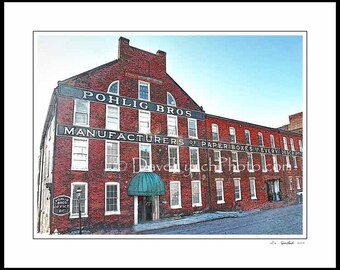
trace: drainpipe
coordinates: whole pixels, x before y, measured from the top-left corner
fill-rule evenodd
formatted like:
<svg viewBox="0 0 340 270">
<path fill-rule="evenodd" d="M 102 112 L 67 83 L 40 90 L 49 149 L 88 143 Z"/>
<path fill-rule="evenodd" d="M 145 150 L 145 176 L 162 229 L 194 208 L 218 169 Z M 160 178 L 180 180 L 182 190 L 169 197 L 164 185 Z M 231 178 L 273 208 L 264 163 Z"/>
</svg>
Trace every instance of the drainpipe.
<svg viewBox="0 0 340 270">
<path fill-rule="evenodd" d="M 281 174 L 282 176 L 285 189 L 285 193 L 287 198 L 288 198 L 287 188 L 286 181 L 285 172 L 284 174 L 283 170 L 281 170 Z M 282 144 L 281 139 L 282 139 L 280 135 L 281 134 L 280 129 L 278 129 L 279 137 L 279 145 L 281 150 L 283 149 L 282 146 Z M 283 167 L 283 158 L 282 151 L 280 151 L 281 153 L 280 152 L 282 163 L 282 169 Z"/>
<path fill-rule="evenodd" d="M 209 208 L 210 212 L 212 209 L 212 205 L 211 190 L 211 181 L 210 172 L 209 155 L 209 149 L 207 143 L 208 143 L 207 126 L 206 115 L 204 112 L 205 133 L 205 137 L 206 145 L 205 150 L 206 148 L 206 157 L 208 164 L 208 168 L 207 175 L 208 173 L 207 179 L 208 177 L 208 195 Z"/>
</svg>

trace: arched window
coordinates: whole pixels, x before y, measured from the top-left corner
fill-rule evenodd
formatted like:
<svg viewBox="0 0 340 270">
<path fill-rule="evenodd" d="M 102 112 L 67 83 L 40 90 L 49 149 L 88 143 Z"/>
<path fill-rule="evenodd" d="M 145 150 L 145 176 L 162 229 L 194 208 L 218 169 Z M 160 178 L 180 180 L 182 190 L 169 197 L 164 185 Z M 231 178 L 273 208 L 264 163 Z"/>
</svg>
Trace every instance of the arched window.
<svg viewBox="0 0 340 270">
<path fill-rule="evenodd" d="M 167 95 L 167 105 L 174 106 L 176 106 L 176 102 L 173 96 L 168 92 Z"/>
<path fill-rule="evenodd" d="M 108 93 L 114 94 L 118 95 L 119 93 L 119 81 L 117 80 L 118 81 L 114 81 L 109 85 L 108 89 Z"/>
</svg>

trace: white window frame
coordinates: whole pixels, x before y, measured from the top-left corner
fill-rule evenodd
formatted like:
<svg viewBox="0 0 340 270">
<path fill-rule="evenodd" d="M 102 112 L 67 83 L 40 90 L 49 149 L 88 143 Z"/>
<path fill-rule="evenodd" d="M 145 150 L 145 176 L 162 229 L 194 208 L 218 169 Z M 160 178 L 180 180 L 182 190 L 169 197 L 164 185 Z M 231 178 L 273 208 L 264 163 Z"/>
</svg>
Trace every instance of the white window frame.
<svg viewBox="0 0 340 270">
<path fill-rule="evenodd" d="M 119 215 L 121 214 L 120 209 L 120 184 L 117 182 L 106 182 L 105 185 L 105 215 Z M 107 211 L 107 186 L 117 186 L 117 211 Z"/>
<path fill-rule="evenodd" d="M 266 156 L 265 154 L 261 154 L 261 164 L 262 172 L 267 172 Z"/>
<path fill-rule="evenodd" d="M 110 84 L 107 89 L 107 93 L 114 95 L 119 95 L 119 89 L 120 91 L 119 87 L 120 89 L 119 80 L 116 80 L 111 83 Z M 117 83 L 117 93 L 115 93 L 109 92 L 110 87 L 114 84 Z"/>
<path fill-rule="evenodd" d="M 234 180 L 234 193 L 235 201 L 239 201 L 242 200 L 241 184 L 241 178 L 236 178 L 232 179 Z M 236 186 L 238 186 L 239 190 L 239 197 L 236 197 Z M 236 184 L 237 183 L 239 184 Z"/>
<path fill-rule="evenodd" d="M 180 172 L 180 167 L 179 152 L 179 148 L 180 147 L 176 146 L 169 145 L 168 148 L 168 158 L 169 168 L 169 172 Z M 175 169 L 172 169 L 170 166 L 170 149 L 176 149 L 177 157 L 177 167 L 179 168 Z"/>
<path fill-rule="evenodd" d="M 288 177 L 289 183 L 290 192 L 291 191 L 293 191 L 293 185 L 292 176 L 290 176 Z"/>
<path fill-rule="evenodd" d="M 72 140 L 72 147 L 71 166 L 71 170 L 78 171 L 88 171 L 89 165 L 88 167 L 89 157 L 89 142 L 88 138 L 83 138 L 73 137 Z M 74 157 L 73 159 L 74 151 L 74 142 L 75 140 L 79 140 L 86 141 L 87 145 L 86 160 L 86 168 L 76 168 L 74 164 Z"/>
<path fill-rule="evenodd" d="M 270 138 L 271 148 L 275 148 L 275 138 L 273 134 L 270 134 Z"/>
<path fill-rule="evenodd" d="M 199 152 L 199 148 L 197 147 L 189 147 L 189 151 L 190 167 L 190 171 L 193 172 L 200 172 L 200 165 Z M 192 168 L 192 164 L 191 153 L 192 150 L 196 150 L 195 149 L 197 150 L 197 167 L 199 168 Z"/>
<path fill-rule="evenodd" d="M 234 127 L 229 127 L 229 138 L 231 143 L 237 143 L 236 131 Z M 234 137 L 235 141 L 231 141 L 231 135 L 232 131 L 231 133 L 232 129 L 234 133 Z"/>
<path fill-rule="evenodd" d="M 297 190 L 301 190 L 300 182 L 299 177 L 296 177 L 296 188 Z"/>
<path fill-rule="evenodd" d="M 192 207 L 197 207 L 202 206 L 202 196 L 201 185 L 201 181 L 199 180 L 195 180 L 191 181 L 192 197 Z M 193 185 L 196 183 L 198 183 L 199 196 L 198 199 L 199 197 L 199 202 L 195 203 L 193 201 L 193 194 L 194 196 L 193 190 L 194 192 Z"/>
<path fill-rule="evenodd" d="M 167 92 L 167 105 L 170 106 L 176 106 L 174 107 L 178 106 L 176 104 L 177 104 L 175 99 L 173 95 L 171 93 Z M 175 104 L 169 104 L 168 100 L 168 96 L 171 96 L 175 103 Z"/>
<path fill-rule="evenodd" d="M 294 139 L 292 138 L 290 138 L 290 143 L 292 152 L 293 151 L 295 151 Z"/>
<path fill-rule="evenodd" d="M 69 218 L 79 218 L 79 212 L 75 213 L 72 213 L 73 205 L 73 191 L 75 186 L 78 185 L 84 185 L 85 187 L 85 214 L 81 213 L 81 217 L 88 217 L 88 183 L 86 182 L 72 182 L 71 185 L 70 208 L 70 214 Z"/>
<path fill-rule="evenodd" d="M 293 166 L 294 168 L 298 168 L 297 161 L 297 157 L 296 156 L 292 156 L 293 160 Z"/>
<path fill-rule="evenodd" d="M 106 129 L 110 129 L 112 130 L 112 128 L 110 127 L 108 127 L 108 117 L 109 119 L 108 115 L 109 107 L 116 108 L 117 108 L 118 127 L 117 129 L 113 129 L 114 130 L 118 130 L 119 132 L 120 128 L 120 107 L 115 105 L 107 104 L 106 105 L 106 121 L 105 125 Z"/>
<path fill-rule="evenodd" d="M 139 110 L 139 120 L 138 124 L 139 128 L 139 133 L 146 134 L 150 134 L 151 132 L 151 119 L 150 115 L 151 115 L 149 111 Z M 149 129 L 144 131 L 145 130 L 141 130 L 141 113 L 149 114 L 148 115 Z"/>
<path fill-rule="evenodd" d="M 284 150 L 288 150 L 288 146 L 287 139 L 286 137 L 283 137 Z"/>
<path fill-rule="evenodd" d="M 239 163 L 238 152 L 232 151 L 231 154 L 232 165 L 233 167 L 233 172 L 240 172 L 239 167 Z M 235 168 L 233 163 L 234 159 L 233 158 L 233 154 L 236 154 L 236 159 L 237 165 L 236 165 L 237 167 Z"/>
<path fill-rule="evenodd" d="M 213 124 L 211 125 L 212 129 L 212 140 L 215 141 L 219 141 L 219 128 L 217 124 Z M 214 133 L 217 134 L 217 139 L 214 139 Z M 216 132 L 213 131 L 213 130 L 215 126 Z"/>
<path fill-rule="evenodd" d="M 120 171 L 120 142 L 118 141 L 105 140 L 105 171 Z M 108 143 L 112 143 L 117 144 L 117 151 L 118 163 L 118 167 L 117 169 L 113 169 L 107 168 L 107 145 Z"/>
<path fill-rule="evenodd" d="M 192 118 L 188 118 L 188 137 L 191 138 L 197 139 L 198 137 L 197 121 L 197 120 Z M 193 121 L 195 124 L 195 130 L 196 136 L 191 136 L 190 133 L 190 121 Z"/>
<path fill-rule="evenodd" d="M 262 132 L 258 132 L 259 146 L 265 147 L 264 146 L 264 140 Z M 261 141 L 260 139 L 261 137 Z"/>
<path fill-rule="evenodd" d="M 223 204 L 225 203 L 224 196 L 224 185 L 223 187 L 224 179 L 222 178 L 216 178 L 215 181 L 216 186 L 216 190 L 217 204 Z M 221 194 L 222 200 L 218 200 L 218 184 L 219 182 L 221 186 L 220 185 L 221 189 Z"/>
<path fill-rule="evenodd" d="M 250 187 L 250 193 L 251 199 L 257 199 L 256 184 L 256 179 L 254 177 L 250 177 L 249 179 Z M 252 190 L 253 187 L 254 194 L 252 194 L 251 190 Z"/>
<path fill-rule="evenodd" d="M 170 181 L 170 208 L 173 209 L 178 209 L 182 208 L 181 201 L 181 182 L 179 181 Z M 176 184 L 178 188 L 178 195 L 179 201 L 178 199 L 179 204 L 177 205 L 172 205 L 172 194 L 173 196 L 171 186 L 172 184 Z"/>
<path fill-rule="evenodd" d="M 221 151 L 216 150 L 212 151 L 214 152 L 214 162 L 215 172 L 220 173 L 222 173 L 222 168 L 221 155 Z M 219 157 L 218 162 L 218 167 L 216 167 L 215 161 L 216 163 L 215 157 L 215 153 L 218 153 Z"/>
<path fill-rule="evenodd" d="M 276 155 L 272 155 L 273 159 L 273 171 L 275 172 L 279 172 L 278 168 L 278 164 L 277 157 Z"/>
<path fill-rule="evenodd" d="M 73 125 L 80 126 L 82 126 L 89 127 L 90 121 L 90 101 L 85 100 L 81 99 L 74 99 L 74 104 L 73 121 Z M 76 122 L 77 103 L 79 101 L 80 101 L 88 104 L 87 109 L 87 124 L 77 123 Z"/>
<path fill-rule="evenodd" d="M 253 158 L 253 154 L 251 153 L 247 153 L 247 168 L 249 172 L 254 172 L 254 167 Z M 249 163 L 249 155 L 251 158 L 251 163 Z M 249 165 L 251 164 L 251 169 Z"/>
<path fill-rule="evenodd" d="M 245 143 L 249 145 L 251 145 L 251 140 L 250 131 L 249 130 L 245 130 Z M 246 134 L 248 134 L 249 142 L 247 142 L 247 138 Z"/>
<path fill-rule="evenodd" d="M 286 168 L 289 169 L 287 168 L 291 169 L 291 165 L 289 155 L 287 155 L 285 156 L 286 162 Z"/>
<path fill-rule="evenodd" d="M 140 143 L 139 146 L 139 171 L 142 172 L 152 172 L 152 145 L 148 143 Z M 149 146 L 150 148 L 150 167 L 146 169 L 142 168 L 141 164 L 142 166 L 141 150 L 141 146 Z"/>
<path fill-rule="evenodd" d="M 138 81 L 138 99 L 148 101 L 150 101 L 150 83 L 143 81 Z M 140 85 L 147 85 L 148 87 L 148 99 L 144 99 L 140 97 Z"/>
<path fill-rule="evenodd" d="M 299 140 L 299 147 L 301 153 L 303 151 L 302 140 Z"/>
<path fill-rule="evenodd" d="M 177 116 L 171 115 L 167 115 L 167 130 L 168 136 L 173 137 L 178 137 L 178 120 Z M 175 119 L 176 127 L 175 125 L 176 130 L 176 134 L 169 134 L 169 120 L 170 118 L 174 118 Z"/>
</svg>

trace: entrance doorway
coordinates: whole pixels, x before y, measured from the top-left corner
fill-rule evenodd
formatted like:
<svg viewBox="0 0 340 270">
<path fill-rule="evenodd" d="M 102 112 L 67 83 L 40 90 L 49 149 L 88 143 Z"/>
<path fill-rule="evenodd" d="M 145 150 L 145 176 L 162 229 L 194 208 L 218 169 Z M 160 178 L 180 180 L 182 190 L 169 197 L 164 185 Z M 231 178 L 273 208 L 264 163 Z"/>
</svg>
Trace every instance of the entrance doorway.
<svg viewBox="0 0 340 270">
<path fill-rule="evenodd" d="M 278 180 L 268 180 L 267 183 L 267 187 L 268 195 L 267 193 L 268 199 L 268 201 L 279 201 L 281 200 L 280 185 L 280 181 Z"/>
<path fill-rule="evenodd" d="M 159 196 L 135 196 L 135 224 L 138 224 L 152 221 L 160 219 L 159 218 Z"/>
</svg>

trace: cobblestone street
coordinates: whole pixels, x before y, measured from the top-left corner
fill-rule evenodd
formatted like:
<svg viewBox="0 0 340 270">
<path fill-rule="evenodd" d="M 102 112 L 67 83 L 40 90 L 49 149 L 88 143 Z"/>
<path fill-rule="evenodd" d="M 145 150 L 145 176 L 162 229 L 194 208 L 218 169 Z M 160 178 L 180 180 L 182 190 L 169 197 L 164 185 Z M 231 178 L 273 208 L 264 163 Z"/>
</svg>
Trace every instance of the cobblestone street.
<svg viewBox="0 0 340 270">
<path fill-rule="evenodd" d="M 302 204 L 292 205 L 278 208 L 252 212 L 249 214 L 239 216 L 241 217 L 231 218 L 225 218 L 209 221 L 161 229 L 151 230 L 140 232 L 138 234 L 162 234 L 166 235 L 179 234 L 224 234 L 237 235 L 235 234 L 246 235 L 252 234 L 257 235 L 299 235 L 303 233 L 302 218 Z"/>
</svg>

